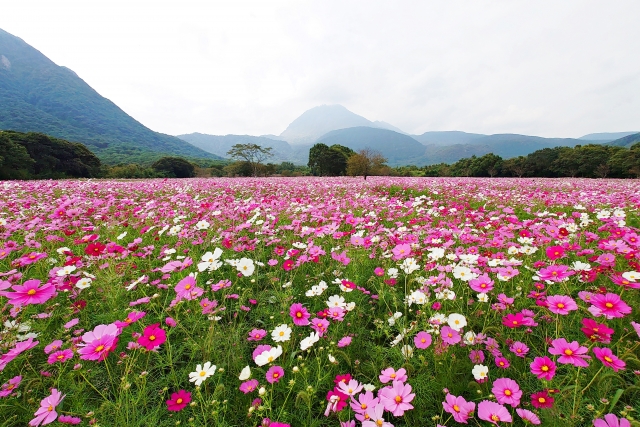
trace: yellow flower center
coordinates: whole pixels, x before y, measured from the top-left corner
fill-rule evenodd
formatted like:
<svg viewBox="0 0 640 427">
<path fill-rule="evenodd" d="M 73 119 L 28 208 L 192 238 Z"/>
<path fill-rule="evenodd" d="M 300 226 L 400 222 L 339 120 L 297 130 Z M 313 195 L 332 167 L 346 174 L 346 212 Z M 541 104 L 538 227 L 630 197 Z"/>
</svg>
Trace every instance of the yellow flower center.
<svg viewBox="0 0 640 427">
<path fill-rule="evenodd" d="M 607 362 L 611 363 L 613 362 L 612 358 L 611 358 L 607 356 L 604 357 L 604 358 Z"/>
<path fill-rule="evenodd" d="M 500 421 L 500 419 L 497 415 L 493 414 L 494 415 L 490 415 L 492 416 L 490 417 L 492 421 Z"/>
<path fill-rule="evenodd" d="M 546 365 L 545 365 L 541 367 L 541 370 L 545 372 L 549 371 L 549 367 Z"/>
<path fill-rule="evenodd" d="M 557 307 L 561 309 L 565 307 L 566 306 L 562 303 L 558 303 L 557 306 Z"/>
<path fill-rule="evenodd" d="M 538 400 L 539 403 L 544 404 L 546 401 L 547 400 L 543 397 L 539 397 Z"/>
<path fill-rule="evenodd" d="M 273 376 L 274 379 L 279 377 L 279 373 L 275 372 L 274 372 L 272 376 Z"/>
<path fill-rule="evenodd" d="M 202 377 L 206 375 L 206 371 L 202 371 L 198 374 Z"/>
<path fill-rule="evenodd" d="M 604 305 L 608 308 L 612 308 L 613 306 L 613 304 L 609 302 L 608 302 Z"/>
<path fill-rule="evenodd" d="M 454 411 L 459 412 L 460 412 L 460 409 L 458 405 L 453 405 L 453 407 Z"/>
<path fill-rule="evenodd" d="M 104 349 L 104 345 L 99 345 L 99 346 L 95 348 L 95 352 L 99 352 L 103 350 Z"/>
<path fill-rule="evenodd" d="M 182 398 L 178 398 L 176 401 L 177 404 L 181 404 L 183 401 L 183 399 Z"/>
<path fill-rule="evenodd" d="M 395 398 L 395 402 L 397 403 L 401 403 L 402 401 L 402 397 L 400 396 L 396 396 Z"/>
<path fill-rule="evenodd" d="M 512 394 L 512 392 L 511 391 L 507 389 L 507 390 L 504 391 L 504 394 L 507 396 L 511 396 Z"/>
<path fill-rule="evenodd" d="M 27 293 L 27 295 L 32 295 L 36 294 L 36 290 L 34 289 L 30 289 Z"/>
<path fill-rule="evenodd" d="M 186 286 L 185 284 L 185 289 L 188 290 L 192 287 L 190 286 L 192 285 L 188 284 Z"/>
<path fill-rule="evenodd" d="M 47 409 L 47 411 L 51 412 L 52 410 L 53 412 L 53 406 L 51 405 L 49 405 Z"/>
<path fill-rule="evenodd" d="M 150 341 L 154 341 L 156 339 L 155 335 L 151 335 L 149 338 Z"/>
<path fill-rule="evenodd" d="M 569 349 L 566 349 L 564 352 L 565 355 L 571 356 L 573 353 L 573 351 Z"/>
</svg>

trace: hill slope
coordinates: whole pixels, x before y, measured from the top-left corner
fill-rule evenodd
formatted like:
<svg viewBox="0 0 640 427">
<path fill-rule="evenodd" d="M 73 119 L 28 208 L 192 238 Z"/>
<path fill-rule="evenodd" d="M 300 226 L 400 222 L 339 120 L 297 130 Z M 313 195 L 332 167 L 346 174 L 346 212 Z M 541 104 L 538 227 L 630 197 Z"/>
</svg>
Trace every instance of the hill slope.
<svg viewBox="0 0 640 427">
<path fill-rule="evenodd" d="M 431 132 L 426 132 L 420 135 L 410 135 L 419 142 L 425 145 L 433 144 L 438 145 L 443 145 L 466 144 L 484 137 L 487 136 L 482 134 L 469 133 L 458 131 L 429 131 Z"/>
<path fill-rule="evenodd" d="M 583 140 L 594 141 L 607 142 L 616 140 L 624 137 L 638 132 L 610 132 L 608 133 L 596 133 L 585 135 L 577 139 Z"/>
<path fill-rule="evenodd" d="M 178 135 L 177 137 L 193 145 L 206 151 L 223 157 L 227 157 L 227 153 L 234 144 L 255 144 L 266 148 L 271 146 L 274 156 L 268 159 L 267 162 L 271 162 L 278 163 L 282 161 L 291 161 L 291 155 L 292 149 L 290 145 L 284 141 L 271 139 L 266 137 L 260 137 L 245 135 L 228 135 L 222 136 L 197 133 L 190 133 L 192 134 Z"/>
<path fill-rule="evenodd" d="M 41 132 L 66 140 L 80 142 L 87 146 L 105 162 L 113 163 L 123 161 L 150 161 L 165 154 L 213 159 L 217 157 L 174 137 L 152 131 L 128 115 L 112 102 L 100 95 L 68 68 L 58 66 L 41 53 L 20 39 L 0 29 L 0 129 L 28 132 Z"/>
<path fill-rule="evenodd" d="M 636 133 L 618 139 L 607 143 L 607 145 L 619 146 L 624 147 L 630 147 L 634 144 L 638 142 L 640 142 L 640 133 Z"/>
</svg>

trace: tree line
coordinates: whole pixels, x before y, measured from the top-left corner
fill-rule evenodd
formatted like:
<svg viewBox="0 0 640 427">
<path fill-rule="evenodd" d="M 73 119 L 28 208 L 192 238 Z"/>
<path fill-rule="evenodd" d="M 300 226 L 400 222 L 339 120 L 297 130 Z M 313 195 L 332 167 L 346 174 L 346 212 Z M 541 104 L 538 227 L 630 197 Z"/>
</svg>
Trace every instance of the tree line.
<svg viewBox="0 0 640 427">
<path fill-rule="evenodd" d="M 411 166 L 395 168 L 402 175 L 424 176 L 461 177 L 550 177 L 619 178 L 640 178 L 640 143 L 636 143 L 629 148 L 615 146 L 592 144 L 569 147 L 558 147 L 541 149 L 527 155 L 506 159 L 492 153 L 461 159 L 451 165 L 443 163 L 421 167 Z"/>
</svg>

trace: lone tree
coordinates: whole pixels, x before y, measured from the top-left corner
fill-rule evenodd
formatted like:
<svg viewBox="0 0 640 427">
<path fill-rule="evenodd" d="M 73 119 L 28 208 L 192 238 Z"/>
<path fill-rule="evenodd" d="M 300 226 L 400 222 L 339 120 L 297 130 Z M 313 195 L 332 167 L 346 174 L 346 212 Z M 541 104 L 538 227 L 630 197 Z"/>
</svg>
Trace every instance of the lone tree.
<svg viewBox="0 0 640 427">
<path fill-rule="evenodd" d="M 273 156 L 272 147 L 263 147 L 259 145 L 251 143 L 246 144 L 235 144 L 227 153 L 231 158 L 244 161 L 249 164 L 254 177 L 257 177 L 260 169 L 260 164 L 268 158 Z"/>
<path fill-rule="evenodd" d="M 319 176 L 338 176 L 346 173 L 348 159 L 355 153 L 350 148 L 337 144 L 332 145 L 330 147 L 323 143 L 317 143 L 310 148 L 308 165 L 314 175 Z"/>
<path fill-rule="evenodd" d="M 380 152 L 366 148 L 359 151 L 355 154 L 349 157 L 347 164 L 347 174 L 350 176 L 363 176 L 366 181 L 367 176 L 381 174 L 386 167 L 386 162 L 387 160 Z"/>
</svg>

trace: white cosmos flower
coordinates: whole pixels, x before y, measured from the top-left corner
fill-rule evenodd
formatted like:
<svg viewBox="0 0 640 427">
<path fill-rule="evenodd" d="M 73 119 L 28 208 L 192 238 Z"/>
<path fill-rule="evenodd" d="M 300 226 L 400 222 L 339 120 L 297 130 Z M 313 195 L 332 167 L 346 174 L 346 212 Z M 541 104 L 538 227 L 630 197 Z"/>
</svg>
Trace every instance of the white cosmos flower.
<svg viewBox="0 0 640 427">
<path fill-rule="evenodd" d="M 237 270 L 244 276 L 246 277 L 250 276 L 254 273 L 255 267 L 253 260 L 246 258 L 242 257 L 244 258 L 241 258 L 236 266 Z"/>
<path fill-rule="evenodd" d="M 291 336 L 292 330 L 287 324 L 281 324 L 274 329 L 271 334 L 272 339 L 276 342 L 285 342 L 289 340 Z"/>
<path fill-rule="evenodd" d="M 407 299 L 407 302 L 410 307 L 413 303 L 414 303 L 418 305 L 423 305 L 427 302 L 427 298 L 425 294 L 421 291 L 420 290 L 416 290 L 411 293 Z"/>
<path fill-rule="evenodd" d="M 85 289 L 91 286 L 92 281 L 90 278 L 86 277 L 84 277 L 77 282 L 75 286 L 80 289 Z"/>
<path fill-rule="evenodd" d="M 455 279 L 456 278 L 467 282 L 478 277 L 478 275 L 472 272 L 471 269 L 465 266 L 455 266 L 452 272 Z"/>
<path fill-rule="evenodd" d="M 197 223 L 196 224 L 195 226 L 197 230 L 205 230 L 209 228 L 210 227 L 210 223 L 205 220 L 202 220 Z"/>
<path fill-rule="evenodd" d="M 319 341 L 319 336 L 317 332 L 312 332 L 309 337 L 307 337 L 302 340 L 301 339 L 300 347 L 303 351 L 308 349 L 312 347 L 315 343 Z"/>
<path fill-rule="evenodd" d="M 250 366 L 248 365 L 242 369 L 242 370 L 239 376 L 239 380 L 242 381 L 244 381 L 250 378 L 251 374 Z"/>
<path fill-rule="evenodd" d="M 281 345 L 271 349 L 263 352 L 255 358 L 255 362 L 258 366 L 262 366 L 272 362 L 276 359 L 281 355 L 283 351 Z"/>
<path fill-rule="evenodd" d="M 64 255 L 65 252 L 69 252 L 71 251 L 70 248 L 66 247 L 61 247 L 57 249 L 56 248 L 56 252 L 60 255 Z"/>
<path fill-rule="evenodd" d="M 202 272 L 206 270 L 211 271 L 217 270 L 222 264 L 219 260 L 223 252 L 220 248 L 216 248 L 213 253 L 209 251 L 202 255 L 201 260 L 202 260 L 197 266 L 199 271 Z"/>
<path fill-rule="evenodd" d="M 640 272 L 634 271 L 630 271 L 628 272 L 622 273 L 622 277 L 627 280 L 631 282 L 640 282 Z"/>
<path fill-rule="evenodd" d="M 117 236 L 117 240 L 122 240 L 125 236 L 126 238 L 127 232 L 127 231 L 124 232 Z"/>
<path fill-rule="evenodd" d="M 472 375 L 473 373 L 475 379 L 478 380 L 482 380 L 488 377 L 488 367 L 484 365 L 474 365 L 474 367 L 472 370 Z"/>
<path fill-rule="evenodd" d="M 405 258 L 401 264 L 400 265 L 401 269 L 403 270 L 405 274 L 411 274 L 411 273 L 420 269 L 420 265 L 418 265 L 416 260 L 414 258 L 410 257 L 409 258 Z"/>
<path fill-rule="evenodd" d="M 447 322 L 449 326 L 453 329 L 457 331 L 459 331 L 467 325 L 467 323 L 466 318 L 462 315 L 457 313 L 453 313 L 448 316 Z"/>
<path fill-rule="evenodd" d="M 345 308 L 346 306 L 345 298 L 339 295 L 334 295 L 329 297 L 328 301 L 326 303 L 328 307 L 336 307 Z"/>
<path fill-rule="evenodd" d="M 196 370 L 189 374 L 189 382 L 194 382 L 196 386 L 200 386 L 206 379 L 215 374 L 216 366 L 211 364 L 211 362 L 205 362 L 204 366 L 199 364 L 196 366 Z"/>
<path fill-rule="evenodd" d="M 59 277 L 64 277 L 70 274 L 76 270 L 76 267 L 72 265 L 67 265 L 69 266 L 65 266 L 56 272 L 56 275 Z"/>
</svg>

